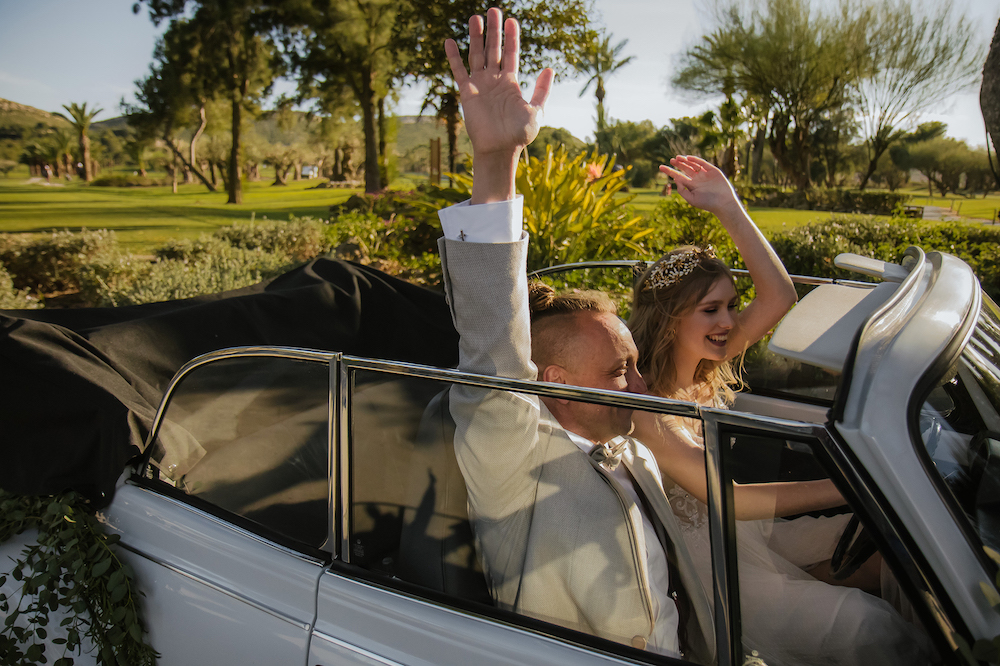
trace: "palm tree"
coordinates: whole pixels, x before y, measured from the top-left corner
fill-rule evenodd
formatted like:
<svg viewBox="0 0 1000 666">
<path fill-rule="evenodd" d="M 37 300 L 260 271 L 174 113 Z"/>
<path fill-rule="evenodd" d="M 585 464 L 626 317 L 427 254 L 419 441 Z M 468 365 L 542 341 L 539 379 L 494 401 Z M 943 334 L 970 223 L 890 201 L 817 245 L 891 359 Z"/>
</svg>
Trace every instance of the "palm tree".
<svg viewBox="0 0 1000 666">
<path fill-rule="evenodd" d="M 69 131 L 59 130 L 54 136 L 54 140 L 57 151 L 57 163 L 63 168 L 63 177 L 68 180 L 71 176 L 73 172 L 72 165 L 72 149 L 74 137 Z"/>
<path fill-rule="evenodd" d="M 580 61 L 575 64 L 576 69 L 581 73 L 591 76 L 585 83 L 580 93 L 580 98 L 589 90 L 592 83 L 595 87 L 595 94 L 597 101 L 597 129 L 595 140 L 598 150 L 603 153 L 609 152 L 609 147 L 601 145 L 607 141 L 605 135 L 607 123 L 604 107 L 605 89 L 605 79 L 632 61 L 632 56 L 618 59 L 628 42 L 626 38 L 613 47 L 610 45 L 611 35 L 604 35 L 588 47 Z"/>
<path fill-rule="evenodd" d="M 87 133 L 92 121 L 103 109 L 98 108 L 88 111 L 86 102 L 81 105 L 74 103 L 62 106 L 68 112 L 69 117 L 59 113 L 55 114 L 69 121 L 77 132 L 84 171 L 84 178 L 87 183 L 94 179 L 90 157 L 90 140 Z"/>
</svg>

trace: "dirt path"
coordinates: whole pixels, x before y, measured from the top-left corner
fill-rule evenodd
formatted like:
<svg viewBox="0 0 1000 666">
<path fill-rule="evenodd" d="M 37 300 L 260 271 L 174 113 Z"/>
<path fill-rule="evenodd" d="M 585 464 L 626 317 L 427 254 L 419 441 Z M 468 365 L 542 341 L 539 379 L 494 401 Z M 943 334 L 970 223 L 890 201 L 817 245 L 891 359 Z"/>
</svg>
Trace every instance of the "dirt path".
<svg viewBox="0 0 1000 666">
<path fill-rule="evenodd" d="M 952 209 L 945 207 L 926 205 L 923 208 L 923 219 L 928 220 L 953 221 L 961 221 L 978 222 L 986 224 L 992 224 L 992 220 L 977 218 L 967 217 L 956 214 Z"/>
</svg>

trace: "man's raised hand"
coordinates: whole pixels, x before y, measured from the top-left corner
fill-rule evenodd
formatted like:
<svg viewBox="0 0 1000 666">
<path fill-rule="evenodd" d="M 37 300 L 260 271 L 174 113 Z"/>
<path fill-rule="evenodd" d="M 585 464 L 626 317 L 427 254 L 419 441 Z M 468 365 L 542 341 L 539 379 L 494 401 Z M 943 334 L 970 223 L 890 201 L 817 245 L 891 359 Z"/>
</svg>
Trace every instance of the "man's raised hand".
<svg viewBox="0 0 1000 666">
<path fill-rule="evenodd" d="M 454 79 L 459 87 L 466 126 L 473 148 L 478 170 L 481 160 L 517 158 L 521 150 L 536 137 L 539 127 L 538 115 L 541 111 L 551 88 L 554 72 L 546 68 L 539 76 L 530 102 L 524 100 L 518 82 L 519 58 L 519 28 L 516 20 L 509 18 L 503 23 L 503 40 L 501 36 L 502 15 L 499 9 L 492 8 L 487 12 L 485 32 L 481 15 L 472 17 L 469 22 L 470 45 L 467 71 L 455 40 L 446 40 L 445 48 Z"/>
</svg>

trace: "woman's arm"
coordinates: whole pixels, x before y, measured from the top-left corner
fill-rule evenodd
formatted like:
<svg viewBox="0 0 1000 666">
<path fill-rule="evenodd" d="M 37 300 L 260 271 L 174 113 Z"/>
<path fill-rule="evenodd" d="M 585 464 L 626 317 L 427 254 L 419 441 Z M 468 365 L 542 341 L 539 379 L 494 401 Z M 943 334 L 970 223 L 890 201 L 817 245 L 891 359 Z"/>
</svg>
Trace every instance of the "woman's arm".
<svg viewBox="0 0 1000 666">
<path fill-rule="evenodd" d="M 694 497 L 707 505 L 707 485 L 703 447 L 696 436 L 685 428 L 669 423 L 667 418 L 645 412 L 635 412 L 632 417 L 635 424 L 633 435 L 645 444 L 654 455 L 661 472 Z M 734 484 L 734 506 L 737 520 L 769 519 L 841 506 L 846 503 L 832 481 L 826 480 L 764 483 L 760 484 Z"/>
<path fill-rule="evenodd" d="M 732 238 L 749 271 L 756 290 L 756 298 L 736 316 L 736 325 L 728 337 L 727 352 L 730 358 L 735 357 L 764 336 L 788 311 L 797 300 L 795 289 L 782 263 L 760 231 L 749 217 L 729 181 L 719 169 L 702 158 L 691 156 L 677 156 L 671 160 L 672 167 L 660 166 L 661 170 L 676 181 L 679 194 L 690 204 L 714 214 Z"/>
</svg>

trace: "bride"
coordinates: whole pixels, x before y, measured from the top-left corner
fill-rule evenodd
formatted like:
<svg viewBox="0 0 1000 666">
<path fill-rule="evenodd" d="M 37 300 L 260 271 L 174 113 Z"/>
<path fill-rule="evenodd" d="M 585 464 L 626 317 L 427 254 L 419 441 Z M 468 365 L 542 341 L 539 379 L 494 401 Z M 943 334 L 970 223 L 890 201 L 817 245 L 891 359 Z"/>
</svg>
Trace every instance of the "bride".
<svg viewBox="0 0 1000 666">
<path fill-rule="evenodd" d="M 923 633 L 904 621 L 887 602 L 853 587 L 835 587 L 812 576 L 806 569 L 820 575 L 849 516 L 774 520 L 779 517 L 843 505 L 845 501 L 830 480 L 734 486 L 743 638 L 748 653 L 755 651 L 770 666 L 801 664 L 927 664 L 929 644 Z M 764 336 L 792 306 L 797 298 L 791 281 L 774 251 L 746 213 L 725 176 L 709 162 L 694 156 L 678 156 L 660 168 L 674 179 L 684 200 L 716 215 L 739 249 L 754 282 L 757 297 L 740 312 L 732 274 L 710 248 L 682 247 L 667 254 L 646 269 L 635 284 L 630 326 L 639 352 L 639 368 L 652 394 L 720 408 L 731 402 L 737 380 L 728 362 Z M 707 590 L 712 588 L 706 501 L 706 479 L 700 421 L 636 412 L 634 435 L 653 451 L 663 474 L 666 494 L 681 523 L 687 544 Z M 868 586 L 878 589 L 878 559 L 869 564 Z"/>
</svg>

